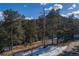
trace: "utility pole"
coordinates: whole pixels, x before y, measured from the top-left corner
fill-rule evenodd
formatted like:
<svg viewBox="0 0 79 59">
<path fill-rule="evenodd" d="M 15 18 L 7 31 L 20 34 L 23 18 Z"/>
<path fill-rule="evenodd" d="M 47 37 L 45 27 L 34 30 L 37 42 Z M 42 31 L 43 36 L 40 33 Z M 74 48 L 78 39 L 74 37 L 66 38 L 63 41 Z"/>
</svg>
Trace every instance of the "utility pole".
<svg viewBox="0 0 79 59">
<path fill-rule="evenodd" d="M 71 23 L 71 27 L 72 25 L 71 30 L 71 37 L 73 38 L 70 38 L 74 40 L 74 21 L 73 23 L 74 19 L 74 15 L 73 13 L 70 17 Z"/>
<path fill-rule="evenodd" d="M 38 40 L 38 36 L 37 29 L 37 20 L 35 20 L 35 36 L 36 40 Z"/>
<path fill-rule="evenodd" d="M 45 7 L 43 5 L 43 17 L 44 15 L 43 20 L 43 44 L 45 49 L 45 40 L 46 34 L 45 36 L 46 32 L 45 34 L 46 30 L 46 22 L 45 11 Z"/>
<path fill-rule="evenodd" d="M 13 25 L 14 22 L 11 22 L 10 29 L 11 33 L 10 31 L 10 42 L 11 46 L 10 47 L 11 52 L 13 53 L 12 49 L 13 47 L 13 27 L 14 23 Z"/>
</svg>

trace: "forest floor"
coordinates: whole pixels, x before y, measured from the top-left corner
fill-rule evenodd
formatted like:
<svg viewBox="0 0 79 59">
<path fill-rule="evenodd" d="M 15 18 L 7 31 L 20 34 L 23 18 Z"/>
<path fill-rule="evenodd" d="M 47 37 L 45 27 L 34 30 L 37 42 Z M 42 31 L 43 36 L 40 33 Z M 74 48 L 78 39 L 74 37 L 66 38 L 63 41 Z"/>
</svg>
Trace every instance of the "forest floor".
<svg viewBox="0 0 79 59">
<path fill-rule="evenodd" d="M 4 56 L 10 56 L 14 54 L 15 53 L 23 51 L 30 50 L 34 48 L 38 48 L 38 47 L 42 46 L 42 42 L 40 41 L 36 42 L 35 42 L 30 45 L 25 46 L 23 45 L 19 45 L 14 48 L 10 51 L 3 52 L 1 55 Z M 79 46 L 79 40 L 76 41 L 69 41 L 66 43 L 59 44 L 58 47 L 59 47 L 63 49 L 61 55 L 63 52 L 64 51 L 68 51 L 66 52 L 73 51 L 73 49 L 78 49 L 75 47 Z M 42 54 L 40 55 L 45 55 L 49 53 L 48 51 L 47 53 Z M 50 42 L 52 41 L 47 41 L 47 43 L 46 44 Z M 52 54 L 51 52 L 50 56 Z M 60 48 L 56 48 L 58 49 Z M 51 49 L 52 49 L 52 48 L 51 47 Z M 54 55 L 55 55 L 55 54 L 54 53 Z"/>
<path fill-rule="evenodd" d="M 27 46 L 21 45 L 19 45 L 12 49 L 13 50 L 7 51 L 6 51 L 0 54 L 2 56 L 10 56 L 17 52 L 28 50 L 29 50 L 39 47 L 43 45 L 42 42 L 43 41 L 37 41 L 39 42 L 35 42 L 30 45 L 31 44 L 25 45 Z M 48 45 L 46 44 L 51 43 L 50 39 L 48 42 L 47 40 L 45 45 Z"/>
<path fill-rule="evenodd" d="M 58 55 L 60 56 L 79 56 L 79 40 L 74 40 L 76 41 L 68 42 L 66 44 L 67 48 L 62 51 L 64 52 Z"/>
<path fill-rule="evenodd" d="M 68 51 L 73 51 L 73 49 L 77 49 L 78 46 L 79 48 L 79 40 L 75 40 L 77 41 L 68 42 L 67 45 L 66 43 L 67 47 L 64 51 L 70 52 Z"/>
</svg>

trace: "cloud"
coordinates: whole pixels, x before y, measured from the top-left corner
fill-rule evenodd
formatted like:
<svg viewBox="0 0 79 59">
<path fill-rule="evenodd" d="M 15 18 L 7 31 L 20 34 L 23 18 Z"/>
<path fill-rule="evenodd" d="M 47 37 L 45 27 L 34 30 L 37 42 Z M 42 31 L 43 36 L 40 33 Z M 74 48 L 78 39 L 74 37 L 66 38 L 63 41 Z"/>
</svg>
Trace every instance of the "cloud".
<svg viewBox="0 0 79 59">
<path fill-rule="evenodd" d="M 54 8 L 52 6 L 48 8 L 45 8 L 45 10 L 52 10 Z"/>
<path fill-rule="evenodd" d="M 55 7 L 59 8 L 57 9 L 62 9 L 63 7 L 63 5 L 59 4 L 53 4 L 55 5 L 48 7 L 50 8 L 45 8 L 46 11 L 50 11 L 51 10 Z M 47 5 L 47 3 L 40 3 L 40 5 Z"/>
<path fill-rule="evenodd" d="M 47 3 L 40 3 L 40 5 L 47 5 Z"/>
<path fill-rule="evenodd" d="M 63 7 L 63 5 L 61 4 L 54 4 L 54 7 L 59 7 L 57 8 L 62 9 Z"/>
<path fill-rule="evenodd" d="M 66 17 L 68 17 L 73 14 L 75 18 L 78 18 L 79 20 L 79 10 L 75 10 L 77 11 L 73 11 L 69 13 L 65 14 L 61 14 L 61 16 Z"/>
<path fill-rule="evenodd" d="M 59 14 L 64 17 L 68 17 L 68 16 L 64 14 Z"/>
<path fill-rule="evenodd" d="M 50 8 L 45 8 L 46 11 L 49 11 L 53 9 L 54 8 L 55 9 L 56 7 L 56 11 L 58 9 L 62 9 L 63 7 L 63 5 L 59 4 L 53 4 L 55 5 L 48 7 Z"/>
<path fill-rule="evenodd" d="M 74 11 L 71 13 L 78 14 L 79 14 L 79 10 L 75 11 Z"/>
<path fill-rule="evenodd" d="M 75 11 L 73 11 L 69 13 L 66 14 L 68 15 L 73 15 L 71 14 L 78 15 L 79 14 L 79 10 Z"/>
<path fill-rule="evenodd" d="M 79 10 L 75 11 L 74 11 L 68 15 L 72 15 L 73 14 L 75 18 L 78 18 L 79 20 Z"/>
<path fill-rule="evenodd" d="M 35 19 L 33 17 L 26 17 L 24 18 L 28 20 Z"/>
<path fill-rule="evenodd" d="M 3 12 L 1 10 L 0 12 L 0 16 L 3 16 Z"/>
<path fill-rule="evenodd" d="M 3 13 L 4 12 L 0 11 L 0 20 L 4 19 L 3 18 Z"/>
<path fill-rule="evenodd" d="M 76 6 L 76 4 L 73 4 L 72 6 L 67 9 L 69 10 L 74 9 Z"/>
</svg>

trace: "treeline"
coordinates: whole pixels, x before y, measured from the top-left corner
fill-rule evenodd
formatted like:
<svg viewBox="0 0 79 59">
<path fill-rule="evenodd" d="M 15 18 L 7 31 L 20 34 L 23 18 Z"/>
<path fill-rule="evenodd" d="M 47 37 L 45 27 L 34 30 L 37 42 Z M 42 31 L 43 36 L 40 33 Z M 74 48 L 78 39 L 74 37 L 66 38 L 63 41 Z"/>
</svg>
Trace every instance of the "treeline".
<svg viewBox="0 0 79 59">
<path fill-rule="evenodd" d="M 62 41 L 66 42 L 68 40 L 74 40 L 74 35 L 79 34 L 79 19 L 74 18 L 73 14 L 72 16 L 71 14 L 67 19 L 66 17 L 62 17 L 59 12 L 61 10 L 54 11 L 53 9 L 50 11 L 49 12 L 46 16 L 42 15 L 37 18 L 39 19 L 33 19 L 31 20 L 25 19 L 25 16 L 18 13 L 18 11 L 15 11 L 11 9 L 8 9 L 3 11 L 3 15 L 4 19 L 0 21 L 0 51 L 1 51 L 5 50 L 3 49 L 8 47 L 10 51 L 11 50 L 13 46 L 24 44 L 25 45 L 29 44 L 32 45 L 30 44 L 37 41 L 41 41 L 40 40 L 44 42 L 42 43 L 46 43 L 43 41 L 47 39 L 47 40 L 52 39 L 52 45 L 53 43 L 53 39 L 56 38 L 57 38 L 57 42 L 61 39 L 65 39 Z"/>
</svg>

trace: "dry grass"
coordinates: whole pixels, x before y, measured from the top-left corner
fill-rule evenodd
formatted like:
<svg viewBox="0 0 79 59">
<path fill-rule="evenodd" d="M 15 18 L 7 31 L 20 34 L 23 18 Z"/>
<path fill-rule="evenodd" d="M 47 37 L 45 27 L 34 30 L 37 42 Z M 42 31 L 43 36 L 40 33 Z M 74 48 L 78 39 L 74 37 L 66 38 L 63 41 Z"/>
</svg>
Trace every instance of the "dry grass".
<svg viewBox="0 0 79 59">
<path fill-rule="evenodd" d="M 30 45 L 29 43 L 27 46 L 21 45 L 19 45 L 14 48 L 10 51 L 3 52 L 1 55 L 6 56 L 10 56 L 17 52 L 28 50 L 30 50 L 38 47 L 43 46 L 42 41 L 38 41 L 33 43 Z M 69 41 L 66 43 L 60 43 L 59 46 L 67 46 L 67 48 L 63 51 L 73 51 L 71 50 L 76 49 L 76 46 L 79 46 L 79 41 Z M 46 40 L 45 43 L 45 45 L 50 44 L 53 42 L 50 40 Z"/>
<path fill-rule="evenodd" d="M 39 47 L 43 45 L 42 42 L 43 41 L 37 41 L 39 42 L 35 42 L 30 45 L 30 44 L 26 46 L 22 45 L 19 45 L 12 49 L 12 50 L 4 52 L 0 55 L 4 56 L 10 56 L 17 52 L 21 51 L 30 50 L 34 48 L 35 48 Z M 45 42 L 46 44 L 44 45 L 46 45 L 51 42 L 50 40 Z"/>
<path fill-rule="evenodd" d="M 66 51 L 72 51 L 73 49 L 77 49 L 76 45 L 77 46 L 79 46 L 79 41 L 74 41 L 66 43 L 67 47 L 68 46 L 65 50 Z"/>
</svg>

